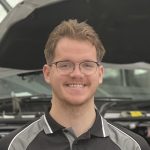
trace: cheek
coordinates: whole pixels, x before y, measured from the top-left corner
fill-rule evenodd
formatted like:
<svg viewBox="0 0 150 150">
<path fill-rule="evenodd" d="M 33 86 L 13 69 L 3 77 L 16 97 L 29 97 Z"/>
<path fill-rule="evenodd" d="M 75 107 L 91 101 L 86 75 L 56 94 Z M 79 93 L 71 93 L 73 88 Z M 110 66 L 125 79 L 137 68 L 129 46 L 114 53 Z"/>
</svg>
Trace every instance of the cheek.
<svg viewBox="0 0 150 150">
<path fill-rule="evenodd" d="M 54 73 L 50 76 L 49 80 L 51 85 L 57 87 L 55 86 L 60 86 L 58 85 L 62 84 L 63 80 L 64 82 L 64 77 Z"/>
</svg>

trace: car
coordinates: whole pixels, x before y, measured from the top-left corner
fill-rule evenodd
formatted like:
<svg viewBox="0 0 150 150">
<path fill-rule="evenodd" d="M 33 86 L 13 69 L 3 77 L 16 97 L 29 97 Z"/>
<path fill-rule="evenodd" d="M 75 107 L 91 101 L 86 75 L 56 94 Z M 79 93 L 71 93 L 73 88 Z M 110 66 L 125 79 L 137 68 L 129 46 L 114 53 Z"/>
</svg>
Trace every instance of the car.
<svg viewBox="0 0 150 150">
<path fill-rule="evenodd" d="M 110 69 L 107 65 L 103 64 L 105 67 L 105 71 L 103 84 L 98 88 L 95 97 L 95 103 L 97 108 L 102 115 L 109 120 L 118 123 L 131 130 L 143 136 L 149 143 L 150 141 L 150 93 L 149 89 L 150 87 L 150 70 L 142 69 L 120 69 L 111 67 Z M 44 80 L 42 70 L 26 72 L 15 74 L 13 74 L 17 72 L 10 70 L 12 75 L 8 75 L 8 71 L 5 76 L 0 77 L 0 136 L 3 137 L 19 127 L 32 120 L 42 115 L 47 109 L 50 104 L 51 96 L 51 90 Z"/>
<path fill-rule="evenodd" d="M 49 22 L 45 19 L 46 23 L 41 21 L 38 25 L 39 18 L 43 18 L 45 12 L 40 13 L 40 10 L 46 10 L 55 11 L 51 14 L 56 14 L 58 8 L 66 5 L 66 10 L 69 9 L 71 15 L 75 15 L 74 9 L 70 9 L 70 6 L 75 8 L 79 7 L 80 16 L 77 12 L 77 18 L 83 20 L 87 16 L 89 23 L 93 24 L 96 29 L 102 34 L 102 39 L 108 51 L 102 63 L 105 69 L 103 83 L 97 90 L 95 96 L 95 103 L 98 110 L 105 118 L 133 131 L 144 137 L 150 145 L 150 65 L 149 44 L 148 37 L 150 37 L 149 28 L 150 19 L 149 6 L 150 2 L 146 0 L 140 1 L 126 1 L 125 6 L 123 1 L 115 1 L 119 6 L 115 5 L 111 5 L 111 0 L 104 3 L 104 1 L 80 1 L 76 2 L 71 0 L 61 1 L 56 0 L 52 1 L 46 1 L 45 5 L 43 1 L 39 0 L 34 1 L 36 8 L 32 8 L 30 13 L 27 10 L 24 17 L 17 11 L 23 11 L 22 9 L 15 11 L 19 8 L 29 6 L 32 2 L 28 0 L 22 1 L 16 0 L 14 5 L 9 5 L 9 1 L 2 0 L 4 1 L 0 1 L 0 8 L 3 12 L 1 18 L 0 30 L 2 34 L 0 36 L 0 137 L 2 138 L 12 131 L 16 129 L 37 117 L 40 117 L 51 103 L 51 88 L 45 83 L 42 72 L 42 65 L 46 62 L 43 58 L 44 41 L 48 35 L 48 33 L 45 29 L 50 29 L 61 20 L 71 16 L 66 17 L 67 11 L 58 17 L 45 15 L 51 18 Z M 93 6 L 95 9 L 91 8 L 90 10 L 104 10 L 97 15 L 97 11 L 92 11 L 92 14 L 97 18 L 98 22 L 92 18 L 89 13 L 89 6 Z M 105 9 L 99 9 L 99 4 L 103 4 Z M 142 32 L 138 32 L 140 28 L 143 28 Z M 134 11 L 131 11 L 134 4 Z M 45 25 L 52 25 L 48 28 Z M 106 8 L 109 12 L 104 12 Z M 14 15 L 16 11 L 19 15 Z M 36 34 L 37 28 L 39 32 Z M 121 6 L 125 9 L 120 9 Z"/>
</svg>

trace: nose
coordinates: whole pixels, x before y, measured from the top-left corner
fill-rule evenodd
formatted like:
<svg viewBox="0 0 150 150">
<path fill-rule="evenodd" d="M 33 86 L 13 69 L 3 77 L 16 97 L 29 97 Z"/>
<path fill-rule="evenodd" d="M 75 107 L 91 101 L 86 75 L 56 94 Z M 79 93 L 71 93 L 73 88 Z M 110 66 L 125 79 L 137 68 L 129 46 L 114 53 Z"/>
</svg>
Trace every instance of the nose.
<svg viewBox="0 0 150 150">
<path fill-rule="evenodd" d="M 73 70 L 70 74 L 71 77 L 83 77 L 84 75 L 81 71 L 79 65 L 80 64 L 77 64 L 75 65 Z"/>
</svg>

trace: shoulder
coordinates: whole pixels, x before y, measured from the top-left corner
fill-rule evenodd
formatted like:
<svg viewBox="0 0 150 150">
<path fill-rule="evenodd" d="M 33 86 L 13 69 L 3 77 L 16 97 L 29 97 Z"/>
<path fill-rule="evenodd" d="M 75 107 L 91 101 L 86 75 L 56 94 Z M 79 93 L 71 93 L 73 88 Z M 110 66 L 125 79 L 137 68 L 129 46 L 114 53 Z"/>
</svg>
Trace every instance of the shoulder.
<svg viewBox="0 0 150 150">
<path fill-rule="evenodd" d="M 32 135 L 32 131 L 33 132 L 35 131 L 31 129 L 34 127 L 36 127 L 34 126 L 38 123 L 36 122 L 40 119 L 35 119 L 37 120 L 32 121 L 17 129 L 13 131 L 9 134 L 1 139 L 0 140 L 0 150 L 8 150 L 11 144 L 13 143 L 18 144 L 18 138 L 19 140 L 23 139 L 28 135 Z"/>
<path fill-rule="evenodd" d="M 140 150 L 150 150 L 150 147 L 144 138 L 137 134 L 129 130 L 118 124 L 110 122 L 111 121 L 107 121 L 109 133 L 110 134 L 110 138 L 116 143 L 118 143 L 116 144 L 121 146 L 119 147 L 127 147 L 127 149 L 129 148 L 135 150 L 133 149 Z"/>
</svg>

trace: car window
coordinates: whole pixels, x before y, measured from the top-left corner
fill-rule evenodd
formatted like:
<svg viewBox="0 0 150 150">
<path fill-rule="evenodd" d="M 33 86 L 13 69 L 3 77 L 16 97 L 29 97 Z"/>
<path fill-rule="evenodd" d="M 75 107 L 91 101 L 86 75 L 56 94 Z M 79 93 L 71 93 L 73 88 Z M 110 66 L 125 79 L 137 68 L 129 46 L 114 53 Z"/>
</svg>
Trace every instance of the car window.
<svg viewBox="0 0 150 150">
<path fill-rule="evenodd" d="M 103 82 L 103 83 L 98 89 L 96 95 L 98 97 L 112 97 L 128 98 L 134 100 L 146 100 L 150 98 L 150 90 L 149 92 L 150 86 L 150 70 L 140 69 L 129 69 L 131 70 L 124 69 L 120 69 L 106 68 L 105 71 Z"/>
</svg>

